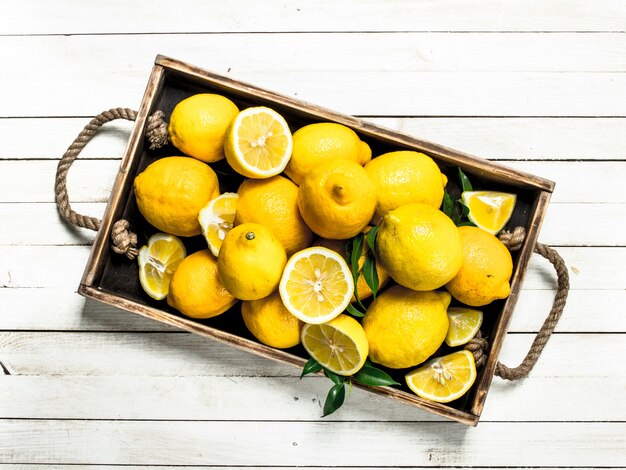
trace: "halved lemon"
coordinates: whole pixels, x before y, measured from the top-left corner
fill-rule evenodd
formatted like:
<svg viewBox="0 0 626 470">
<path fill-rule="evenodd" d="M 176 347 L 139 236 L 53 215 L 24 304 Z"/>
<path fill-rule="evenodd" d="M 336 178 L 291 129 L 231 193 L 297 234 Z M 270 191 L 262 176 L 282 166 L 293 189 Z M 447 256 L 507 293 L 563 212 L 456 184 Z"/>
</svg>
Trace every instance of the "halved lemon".
<svg viewBox="0 0 626 470">
<path fill-rule="evenodd" d="M 295 316 L 306 323 L 319 324 L 327 322 L 336 317 L 346 309 L 354 292 L 354 281 L 350 270 L 345 260 L 338 253 L 323 247 L 310 247 L 294 254 L 288 261 L 283 273 L 279 287 L 280 294 L 286 308 Z"/>
<path fill-rule="evenodd" d="M 442 357 L 431 359 L 418 368 L 408 373 L 405 378 L 410 389 L 420 397 L 441 403 L 448 403 L 461 397 L 471 388 L 476 378 L 476 370 L 475 361 L 472 353 L 466 350 L 462 350 Z"/>
<path fill-rule="evenodd" d="M 291 157 L 293 145 L 292 134 L 285 119 L 278 112 L 266 107 L 252 107 L 242 111 L 236 116 L 227 132 L 224 144 L 224 149 L 227 161 L 234 170 L 246 177 L 264 179 L 278 174 L 283 171 Z"/>
<path fill-rule="evenodd" d="M 213 255 L 217 257 L 223 241 L 228 233 L 233 227 L 236 212 L 238 197 L 237 193 L 225 193 L 210 201 L 200 212 L 198 218 L 204 236 Z"/>
<path fill-rule="evenodd" d="M 181 240 L 175 236 L 163 233 L 156 233 L 149 239 L 147 244 L 140 249 L 138 254 L 139 274 L 140 283 L 145 292 L 151 297 L 157 300 L 162 300 L 167 296 L 172 275 L 180 263 L 186 256 L 186 250 Z"/>
<path fill-rule="evenodd" d="M 474 309 L 457 307 L 448 308 L 447 313 L 449 321 L 449 326 L 445 341 L 449 346 L 454 347 L 466 344 L 475 337 L 479 330 L 483 320 L 483 315 L 482 311 Z"/>
<path fill-rule="evenodd" d="M 301 333 L 301 340 L 304 347 L 311 356 L 319 363 L 334 373 L 345 376 L 353 375 L 363 366 L 368 354 L 368 344 L 366 335 L 361 325 L 353 318 L 343 313 L 327 323 L 321 324 L 305 324 Z"/>
<path fill-rule="evenodd" d="M 514 210 L 516 202 L 516 195 L 509 193 L 489 191 L 466 191 L 462 193 L 463 204 L 469 208 L 468 219 L 480 228 L 494 235 L 501 231 L 509 220 Z"/>
</svg>

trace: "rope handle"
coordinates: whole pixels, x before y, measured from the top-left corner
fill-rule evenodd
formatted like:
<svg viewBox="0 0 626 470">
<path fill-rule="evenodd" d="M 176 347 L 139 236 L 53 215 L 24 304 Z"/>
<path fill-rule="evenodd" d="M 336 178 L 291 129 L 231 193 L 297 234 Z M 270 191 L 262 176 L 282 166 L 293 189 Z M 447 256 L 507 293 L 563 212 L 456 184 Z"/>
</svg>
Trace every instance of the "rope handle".
<svg viewBox="0 0 626 470">
<path fill-rule="evenodd" d="M 519 366 L 511 369 L 498 361 L 495 374 L 506 380 L 517 380 L 527 376 L 535 365 L 554 330 L 563 312 L 569 290 L 569 276 L 566 265 L 558 252 L 549 246 L 537 243 L 534 251 L 548 260 L 556 270 L 557 278 L 557 289 L 551 310 L 535 338 L 527 354 Z M 57 208 L 62 218 L 72 225 L 97 231 L 100 226 L 100 220 L 77 213 L 70 206 L 66 183 L 68 170 L 76 158 L 102 125 L 117 119 L 136 120 L 136 111 L 125 108 L 114 108 L 97 115 L 80 133 L 64 154 L 58 165 L 55 181 L 55 192 Z M 137 236 L 129 230 L 129 221 L 120 218 L 113 226 L 111 234 L 111 246 L 116 253 L 125 255 L 130 259 L 137 257 Z M 167 125 L 164 119 L 164 113 L 160 110 L 147 118 L 146 135 L 151 150 L 168 145 Z M 479 334 L 464 347 L 474 355 L 477 367 L 484 365 L 489 342 Z M 511 252 L 521 249 L 525 236 L 524 227 L 516 227 L 512 232 L 504 231 L 498 237 Z"/>
</svg>

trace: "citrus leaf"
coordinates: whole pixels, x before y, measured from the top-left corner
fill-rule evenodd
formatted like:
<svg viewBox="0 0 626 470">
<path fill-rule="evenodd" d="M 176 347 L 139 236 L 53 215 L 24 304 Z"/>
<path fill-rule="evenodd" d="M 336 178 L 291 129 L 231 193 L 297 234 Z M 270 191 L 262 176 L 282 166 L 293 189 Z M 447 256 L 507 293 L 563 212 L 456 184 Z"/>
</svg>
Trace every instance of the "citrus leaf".
<svg viewBox="0 0 626 470">
<path fill-rule="evenodd" d="M 301 374 L 300 379 L 302 379 L 305 375 L 313 373 L 320 371 L 322 367 L 315 359 L 311 358 L 310 358 L 304 366 Z"/>
<path fill-rule="evenodd" d="M 336 384 L 342 384 L 345 382 L 345 378 L 342 376 L 340 376 L 331 371 L 326 368 L 323 368 L 324 371 L 328 378 L 329 378 Z"/>
<path fill-rule="evenodd" d="M 376 252 L 375 249 L 375 244 L 377 233 L 379 229 L 379 226 L 373 226 L 367 233 L 365 237 L 368 246 L 370 250 L 374 255 L 374 257 Z"/>
<path fill-rule="evenodd" d="M 461 169 L 459 166 L 458 169 L 459 177 L 462 189 L 463 192 L 468 191 L 473 191 L 473 187 L 469 179 L 468 178 Z"/>
<path fill-rule="evenodd" d="M 370 253 L 366 258 L 363 266 L 362 273 L 367 284 L 372 291 L 375 300 L 378 290 L 379 286 L 379 282 L 378 275 L 376 269 L 376 264 L 374 256 Z"/>
<path fill-rule="evenodd" d="M 454 202 L 452 198 L 448 192 L 444 190 L 444 195 L 441 208 L 441 211 L 445 214 L 451 219 L 454 219 Z"/>
<path fill-rule="evenodd" d="M 365 313 L 362 312 L 356 308 L 351 304 L 348 304 L 346 311 L 351 315 L 358 318 L 361 318 L 365 316 Z"/>
<path fill-rule="evenodd" d="M 476 227 L 476 224 L 468 220 L 469 221 L 464 221 L 457 224 L 458 227 L 468 226 L 471 227 Z"/>
<path fill-rule="evenodd" d="M 345 385 L 342 381 L 342 383 L 333 385 L 333 386 L 329 391 L 324 404 L 323 417 L 327 416 L 331 414 L 341 407 L 345 399 Z"/>
<path fill-rule="evenodd" d="M 355 285 L 357 281 L 359 274 L 359 267 L 358 263 L 360 258 L 362 254 L 363 244 L 363 234 L 359 234 L 353 238 L 352 244 L 352 248 L 350 256 L 350 265 Z"/>
<path fill-rule="evenodd" d="M 354 375 L 354 379 L 365 385 L 376 386 L 401 385 L 397 382 L 390 376 L 385 372 L 377 368 L 370 365 L 365 365 Z"/>
</svg>

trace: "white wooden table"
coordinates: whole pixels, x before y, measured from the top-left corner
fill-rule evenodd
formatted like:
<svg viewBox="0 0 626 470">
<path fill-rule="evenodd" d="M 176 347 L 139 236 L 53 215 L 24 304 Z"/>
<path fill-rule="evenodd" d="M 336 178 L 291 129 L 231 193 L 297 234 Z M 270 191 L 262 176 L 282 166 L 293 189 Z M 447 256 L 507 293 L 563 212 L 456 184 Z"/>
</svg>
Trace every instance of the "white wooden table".
<svg viewBox="0 0 626 470">
<path fill-rule="evenodd" d="M 0 358 L 0 469 L 175 467 L 211 468 L 268 467 L 626 467 L 626 314 L 626 190 L 626 2 L 618 0 L 385 1 L 359 0 L 217 2 L 200 0 L 168 1 L 9 0 L 0 3 Z M 75 292 L 94 234 L 67 228 L 58 218 L 53 199 L 53 178 L 58 158 L 91 115 L 114 106 L 137 107 L 156 53 L 162 53 L 246 81 L 351 114 L 552 179 L 558 184 L 539 240 L 557 247 L 570 267 L 572 291 L 562 320 L 531 377 L 517 384 L 495 379 L 480 425 L 473 429 L 355 390 L 339 412 L 322 420 L 319 414 L 329 383 L 320 377 L 299 381 L 294 369 L 82 299 Z M 101 215 L 131 127 L 129 123 L 108 125 L 70 171 L 69 190 L 78 211 Z M 550 306 L 555 281 L 548 263 L 534 258 L 500 359 L 513 366 L 521 359 Z"/>
</svg>

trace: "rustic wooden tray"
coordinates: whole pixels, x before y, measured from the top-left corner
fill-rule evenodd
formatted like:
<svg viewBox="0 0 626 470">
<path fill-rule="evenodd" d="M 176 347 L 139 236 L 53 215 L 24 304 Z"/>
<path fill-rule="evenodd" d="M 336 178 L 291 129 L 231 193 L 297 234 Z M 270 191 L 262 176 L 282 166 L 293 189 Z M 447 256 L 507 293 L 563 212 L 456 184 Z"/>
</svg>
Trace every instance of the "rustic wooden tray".
<svg viewBox="0 0 626 470">
<path fill-rule="evenodd" d="M 246 330 L 237 305 L 224 314 L 208 320 L 195 320 L 184 317 L 165 303 L 151 300 L 139 286 L 137 265 L 111 251 L 108 240 L 112 224 L 121 217 L 131 221 L 131 228 L 138 234 L 140 246 L 156 230 L 145 221 L 137 209 L 132 188 L 134 177 L 156 158 L 182 153 L 171 146 L 154 151 L 148 150 L 145 140 L 146 118 L 156 110 L 164 110 L 167 120 L 176 103 L 193 94 L 204 92 L 220 93 L 231 99 L 242 109 L 251 106 L 265 105 L 276 110 L 284 116 L 294 131 L 304 125 L 321 121 L 333 121 L 351 127 L 371 146 L 374 156 L 390 151 L 406 149 L 421 151 L 431 156 L 449 176 L 448 190 L 455 199 L 461 193 L 454 172 L 460 166 L 476 187 L 515 192 L 518 196 L 516 208 L 508 226 L 525 226 L 526 236 L 522 249 L 513 254 L 514 264 L 510 295 L 506 300 L 494 302 L 485 308 L 485 320 L 481 330 L 489 341 L 488 357 L 472 389 L 464 397 L 449 404 L 440 404 L 419 398 L 405 387 L 400 388 L 354 385 L 469 425 L 477 425 L 493 377 L 499 354 L 554 185 L 553 182 L 425 141 L 348 116 L 203 70 L 185 63 L 159 55 L 156 59 L 118 175 L 78 291 L 82 295 L 186 330 L 224 342 L 259 355 L 302 368 L 309 356 L 300 346 L 286 350 L 278 350 L 259 343 Z M 234 190 L 241 180 L 238 176 L 220 176 L 222 190 Z M 202 236 L 184 239 L 189 252 L 207 247 Z M 389 371 L 402 384 L 404 371 Z M 228 169 L 223 161 L 212 165 L 216 171 Z"/>
</svg>

